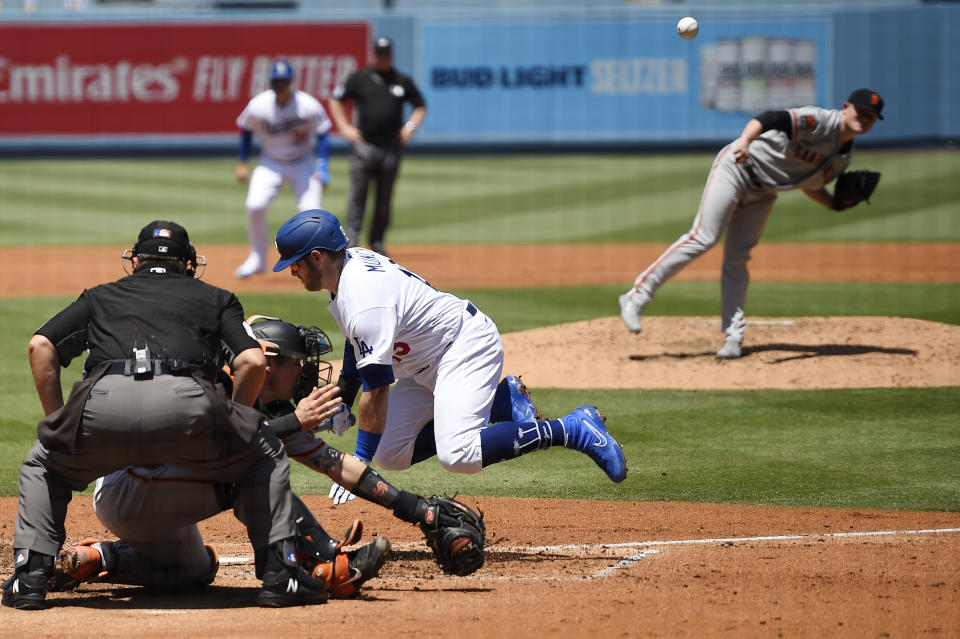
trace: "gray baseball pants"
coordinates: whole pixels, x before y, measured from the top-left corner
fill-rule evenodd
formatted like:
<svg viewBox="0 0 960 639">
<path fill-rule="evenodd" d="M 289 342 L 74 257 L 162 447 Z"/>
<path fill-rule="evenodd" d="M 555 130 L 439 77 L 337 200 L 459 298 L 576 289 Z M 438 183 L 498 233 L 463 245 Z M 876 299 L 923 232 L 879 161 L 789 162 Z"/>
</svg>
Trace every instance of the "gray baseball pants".
<svg viewBox="0 0 960 639">
<path fill-rule="evenodd" d="M 721 309 L 722 329 L 725 333 L 738 308 L 744 308 L 749 279 L 747 264 L 753 249 L 759 241 L 777 197 L 776 191 L 756 188 L 742 167 L 734 163 L 731 144 L 718 153 L 705 186 L 697 214 L 689 231 L 676 241 L 636 279 L 634 286 L 652 298 L 658 288 L 692 261 L 714 246 L 726 230 L 721 281 Z"/>
<path fill-rule="evenodd" d="M 390 223 L 394 185 L 399 171 L 403 148 L 400 144 L 396 143 L 385 146 L 379 146 L 362 141 L 353 146 L 352 153 L 349 164 L 351 183 L 347 206 L 347 234 L 351 246 L 356 246 L 359 242 L 363 224 L 367 199 L 371 181 L 375 182 L 375 197 L 372 223 L 369 235 L 370 247 L 378 251 L 382 249 L 385 233 Z"/>
<path fill-rule="evenodd" d="M 37 440 L 20 469 L 20 499 L 13 546 L 55 556 L 65 540 L 64 520 L 73 491 L 80 491 L 97 478 L 127 466 L 156 466 L 167 463 L 186 468 L 209 480 L 237 485 L 235 513 L 246 524 L 250 541 L 256 550 L 295 535 L 292 495 L 289 482 L 289 461 L 279 440 L 271 430 L 262 428 L 257 438 L 234 454 L 223 458 L 221 451 L 223 433 L 215 430 L 209 401 L 201 386 L 191 377 L 161 375 L 145 381 L 118 374 L 104 376 L 93 386 L 85 406 L 75 455 L 49 450 Z"/>
</svg>

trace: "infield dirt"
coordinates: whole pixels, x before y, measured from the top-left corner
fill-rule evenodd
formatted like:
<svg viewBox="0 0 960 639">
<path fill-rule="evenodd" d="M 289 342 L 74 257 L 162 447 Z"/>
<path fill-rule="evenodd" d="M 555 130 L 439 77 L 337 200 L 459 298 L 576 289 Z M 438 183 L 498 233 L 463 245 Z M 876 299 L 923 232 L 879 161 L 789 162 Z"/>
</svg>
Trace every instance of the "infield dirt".
<svg viewBox="0 0 960 639">
<path fill-rule="evenodd" d="M 394 554 L 361 599 L 283 611 L 254 608 L 257 585 L 243 528 L 227 513 L 200 524 L 206 539 L 238 563 L 224 563 L 212 588 L 191 597 L 154 596 L 135 588 L 91 583 L 74 592 L 50 595 L 55 607 L 43 612 L 0 611 L 3 636 L 58 637 L 442 637 L 877 637 L 960 636 L 960 513 L 880 511 L 644 502 L 463 498 L 485 512 L 492 543 L 485 568 L 468 578 L 440 574 L 417 530 L 360 499 L 335 509 L 322 495 L 304 499 L 333 535 L 358 516 L 366 522 L 366 541 L 383 534 L 393 542 Z M 706 388 L 960 385 L 957 326 L 890 318 L 751 318 L 744 359 L 718 363 L 719 324 L 708 318 L 649 318 L 640 337 L 622 331 L 613 299 L 609 318 L 506 335 L 507 373 L 520 373 L 532 388 L 581 386 L 567 371 L 582 371 L 588 356 L 591 370 L 610 369 L 596 387 Z M 396 247 L 394 258 L 443 288 L 627 283 L 664 247 L 647 245 L 524 247 Z M 760 245 L 750 266 L 755 281 L 960 281 L 960 250 L 953 244 L 872 245 Z M 0 250 L 0 296 L 65 295 L 120 276 L 120 247 L 58 250 L 57 263 L 42 271 L 43 253 L 21 248 Z M 228 274 L 244 257 L 243 247 L 216 247 L 207 281 L 239 291 L 302 289 L 290 276 L 269 274 L 239 283 Z M 73 501 L 67 520 L 68 544 L 89 536 L 111 538 L 93 514 L 89 496 Z M 0 568 L 10 574 L 16 499 L 0 499 Z M 719 252 L 711 252 L 682 273 L 679 279 L 718 279 Z"/>
</svg>

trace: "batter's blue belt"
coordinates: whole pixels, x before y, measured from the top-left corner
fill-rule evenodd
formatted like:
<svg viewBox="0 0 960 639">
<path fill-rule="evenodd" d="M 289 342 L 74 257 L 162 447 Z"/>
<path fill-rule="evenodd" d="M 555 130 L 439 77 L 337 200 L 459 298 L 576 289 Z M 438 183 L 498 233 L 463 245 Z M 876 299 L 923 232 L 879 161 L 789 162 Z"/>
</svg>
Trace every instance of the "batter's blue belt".
<svg viewBox="0 0 960 639">
<path fill-rule="evenodd" d="M 476 316 L 478 310 L 476 306 L 471 303 L 473 302 L 467 301 L 465 309 L 471 316 Z M 414 373 L 415 376 L 423 372 L 432 366 L 434 364 L 428 364 Z M 452 341 L 442 349 L 441 355 L 447 351 L 453 343 Z"/>
</svg>

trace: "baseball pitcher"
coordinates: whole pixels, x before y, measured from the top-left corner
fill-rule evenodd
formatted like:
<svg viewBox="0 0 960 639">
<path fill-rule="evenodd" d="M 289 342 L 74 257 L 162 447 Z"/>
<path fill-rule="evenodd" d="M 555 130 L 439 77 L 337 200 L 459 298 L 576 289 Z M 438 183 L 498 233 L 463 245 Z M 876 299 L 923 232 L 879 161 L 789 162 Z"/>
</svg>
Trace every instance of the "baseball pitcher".
<svg viewBox="0 0 960 639">
<path fill-rule="evenodd" d="M 871 89 L 858 89 L 851 94 L 840 110 L 830 110 L 812 106 L 762 113 L 748 122 L 738 139 L 724 147 L 718 154 L 709 175 L 692 227 L 636 278 L 633 287 L 619 298 L 622 319 L 630 331 L 642 331 L 642 312 L 659 287 L 688 264 L 712 247 L 726 231 L 721 282 L 721 319 L 725 340 L 716 357 L 723 359 L 740 358 L 746 324 L 744 312 L 749 276 L 747 264 L 754 246 L 758 243 L 779 192 L 798 188 L 814 201 L 831 210 L 843 210 L 869 198 L 880 174 L 853 180 L 839 178 L 833 196 L 824 186 L 843 174 L 851 159 L 854 138 L 869 132 L 877 119 L 882 119 L 883 99 Z"/>
</svg>

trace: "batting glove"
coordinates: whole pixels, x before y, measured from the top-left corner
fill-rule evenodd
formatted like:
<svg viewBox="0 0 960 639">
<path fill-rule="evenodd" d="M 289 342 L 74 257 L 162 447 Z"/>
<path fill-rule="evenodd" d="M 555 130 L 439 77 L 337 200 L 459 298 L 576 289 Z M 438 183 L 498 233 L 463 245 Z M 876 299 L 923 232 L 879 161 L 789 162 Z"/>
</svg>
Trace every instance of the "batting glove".
<svg viewBox="0 0 960 639">
<path fill-rule="evenodd" d="M 328 496 L 332 501 L 335 506 L 343 504 L 356 498 L 354 494 L 336 482 L 333 482 Z"/>
<path fill-rule="evenodd" d="M 340 437 L 356 423 L 356 418 L 345 404 L 338 405 L 338 412 L 322 421 L 316 430 L 323 431 L 331 431 Z"/>
</svg>

